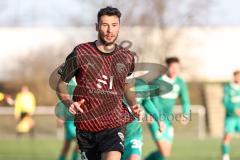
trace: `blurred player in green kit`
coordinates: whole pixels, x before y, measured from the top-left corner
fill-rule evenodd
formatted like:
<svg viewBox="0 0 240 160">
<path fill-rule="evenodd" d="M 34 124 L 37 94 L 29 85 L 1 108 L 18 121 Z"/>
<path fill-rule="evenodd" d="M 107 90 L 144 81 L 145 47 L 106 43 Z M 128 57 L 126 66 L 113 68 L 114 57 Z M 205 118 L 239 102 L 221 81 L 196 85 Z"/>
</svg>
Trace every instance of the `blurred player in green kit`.
<svg viewBox="0 0 240 160">
<path fill-rule="evenodd" d="M 143 113 L 140 117 L 140 121 L 138 119 L 137 119 L 130 123 L 126 126 L 125 141 L 125 147 L 124 152 L 122 158 L 122 160 L 140 160 L 141 158 L 142 148 L 143 142 L 143 138 L 142 134 L 143 130 L 140 122 L 142 120 L 146 118 Z M 147 113 L 148 114 L 152 116 L 158 123 L 156 123 L 160 126 L 159 131 L 162 131 L 163 128 L 161 126 L 160 118 L 159 114 L 151 100 L 148 93 L 149 93 L 149 87 L 144 80 L 140 79 L 136 79 L 135 82 L 135 86 L 133 90 L 135 92 L 140 94 L 137 98 L 137 103 L 141 105 Z"/>
<path fill-rule="evenodd" d="M 190 116 L 190 107 L 188 90 L 186 84 L 183 79 L 179 77 L 180 69 L 180 62 L 178 58 L 176 57 L 171 57 L 166 59 L 166 63 L 168 67 L 168 73 L 156 79 L 155 81 L 164 81 L 171 84 L 172 86 L 172 90 L 168 93 L 157 96 L 152 96 L 152 101 L 157 109 L 159 113 L 161 121 L 163 121 L 164 127 L 164 128 L 163 132 L 159 132 L 158 125 L 159 124 L 155 121 L 149 123 L 149 128 L 154 141 L 155 141 L 156 145 L 157 145 L 158 151 L 152 153 L 145 159 L 148 160 L 163 160 L 170 156 L 171 153 L 174 134 L 173 126 L 172 125 L 172 121 L 175 116 L 173 115 L 173 111 L 177 98 L 179 97 L 181 101 L 183 114 L 182 114 L 180 119 L 179 119 L 182 124 L 186 124 L 189 120 Z"/>
<path fill-rule="evenodd" d="M 140 118 L 133 121 L 126 126 L 125 139 L 125 145 L 124 152 L 121 158 L 121 160 L 141 160 L 142 153 L 143 137 L 143 130 L 141 122 L 145 120 L 149 120 L 149 117 L 155 120 L 158 126 L 159 131 L 162 132 L 164 128 L 163 127 L 162 123 L 160 120 L 159 112 L 158 111 L 151 100 L 151 92 L 150 88 L 151 88 L 145 79 L 143 75 L 145 75 L 145 71 L 140 70 L 136 72 L 132 75 L 135 77 L 135 84 L 133 88 L 131 88 L 131 91 L 136 93 L 136 102 L 141 106 L 141 110 L 142 110 Z M 137 55 L 133 53 L 134 55 L 135 62 L 138 62 L 138 57 Z M 127 107 L 128 105 L 125 99 L 124 98 L 124 103 L 125 103 Z"/>
<path fill-rule="evenodd" d="M 74 116 L 69 112 L 67 107 L 61 102 L 59 103 L 58 104 L 58 112 L 60 112 L 60 116 L 59 123 L 61 123 L 64 125 L 65 135 L 64 140 L 64 144 L 59 157 L 59 160 L 66 160 L 67 154 L 71 146 L 70 146 L 72 142 L 76 140 L 76 128 L 74 124 Z M 74 79 L 71 79 L 71 80 L 69 83 L 67 88 L 70 95 L 73 96 L 73 92 L 76 86 L 76 83 Z M 80 156 L 79 156 L 80 154 L 79 149 L 77 143 L 72 154 L 72 160 L 79 160 Z"/>
<path fill-rule="evenodd" d="M 234 79 L 232 80 L 234 81 L 229 83 L 224 86 L 224 94 L 223 101 L 225 108 L 226 111 L 225 118 L 224 136 L 222 146 L 222 159 L 225 160 L 230 160 L 230 155 L 229 157 L 230 149 L 230 142 L 234 133 L 240 133 L 240 70 L 233 72 Z"/>
</svg>

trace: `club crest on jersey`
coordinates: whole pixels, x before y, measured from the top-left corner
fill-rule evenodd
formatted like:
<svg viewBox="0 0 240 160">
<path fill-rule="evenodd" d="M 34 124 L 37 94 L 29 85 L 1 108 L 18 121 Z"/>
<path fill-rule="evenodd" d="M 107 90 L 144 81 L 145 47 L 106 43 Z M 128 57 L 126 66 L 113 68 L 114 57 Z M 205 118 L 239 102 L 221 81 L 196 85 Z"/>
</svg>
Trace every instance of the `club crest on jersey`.
<svg viewBox="0 0 240 160">
<path fill-rule="evenodd" d="M 116 66 L 117 71 L 120 73 L 124 72 L 124 69 L 127 67 L 122 63 L 117 63 Z"/>
</svg>

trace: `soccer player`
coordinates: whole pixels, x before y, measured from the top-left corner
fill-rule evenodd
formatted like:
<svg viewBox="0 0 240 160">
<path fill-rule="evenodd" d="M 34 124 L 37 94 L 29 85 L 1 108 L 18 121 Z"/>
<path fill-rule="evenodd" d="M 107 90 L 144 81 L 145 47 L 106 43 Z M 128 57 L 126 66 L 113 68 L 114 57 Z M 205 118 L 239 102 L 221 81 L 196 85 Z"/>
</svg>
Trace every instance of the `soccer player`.
<svg viewBox="0 0 240 160">
<path fill-rule="evenodd" d="M 61 102 L 57 104 L 58 110 L 58 111 L 62 113 L 62 116 L 59 120 L 60 125 L 64 125 L 65 135 L 64 140 L 64 144 L 59 157 L 59 160 L 65 160 L 66 158 L 72 142 L 75 140 L 76 140 L 76 128 L 74 124 L 74 120 L 72 117 L 71 113 L 68 111 L 66 106 Z M 75 79 L 71 79 L 69 83 L 67 88 L 71 98 L 72 98 L 73 93 L 76 86 L 76 84 Z M 72 160 L 78 160 L 79 156 L 79 149 L 77 144 L 72 154 Z"/>
<path fill-rule="evenodd" d="M 32 114 L 33 116 L 36 106 L 36 102 L 35 97 L 32 92 L 31 93 L 28 87 L 24 85 L 21 89 L 21 92 L 17 94 L 16 98 L 15 103 L 14 113 L 15 117 L 19 122 L 16 129 L 19 134 L 28 132 L 33 136 L 34 125 L 34 121 L 32 118 Z"/>
<path fill-rule="evenodd" d="M 130 51 L 122 47 L 115 43 L 119 33 L 121 12 L 117 8 L 109 7 L 101 9 L 98 13 L 98 21 L 96 25 L 96 30 L 98 33 L 98 37 L 97 41 L 80 44 L 76 46 L 70 55 L 66 58 L 66 62 L 60 68 L 58 72 L 61 77 L 57 85 L 57 95 L 69 109 L 70 112 L 75 115 L 75 122 L 79 147 L 81 150 L 81 158 L 84 160 L 93 160 L 97 159 L 108 160 L 120 160 L 124 147 L 124 135 L 125 125 L 134 119 L 123 104 L 122 99 L 124 94 L 135 116 L 139 116 L 140 108 L 136 105 L 135 96 L 129 89 L 133 84 L 125 79 L 127 76 L 132 74 L 134 70 L 134 58 Z M 68 83 L 72 77 L 76 77 L 77 86 L 74 91 L 73 102 L 66 90 L 66 83 Z"/>
<path fill-rule="evenodd" d="M 130 123 L 126 126 L 125 145 L 124 154 L 123 152 L 122 160 L 140 160 L 141 158 L 142 153 L 143 137 L 142 133 L 143 131 L 141 124 L 141 120 L 147 120 L 148 115 L 144 115 L 144 117 L 140 117 L 140 121 L 137 119 Z M 137 103 L 141 105 L 143 107 L 147 114 L 151 115 L 159 124 L 159 127 L 161 127 L 162 127 L 159 114 L 150 98 L 149 94 L 150 92 L 148 84 L 142 79 L 136 79 L 135 84 L 134 92 L 135 92 L 140 95 L 136 97 L 137 99 Z M 163 130 L 163 128 L 158 128 L 161 130 L 159 131 Z"/>
<path fill-rule="evenodd" d="M 240 131 L 240 70 L 238 70 L 233 73 L 233 82 L 231 82 L 225 85 L 224 88 L 224 94 L 223 101 L 225 108 L 226 112 L 225 116 L 225 120 L 224 135 L 222 146 L 222 159 L 225 160 L 230 160 L 230 155 L 229 157 L 230 149 L 230 142 L 234 133 L 239 133 Z"/>
<path fill-rule="evenodd" d="M 174 106 L 178 97 L 180 97 L 181 100 L 183 113 L 181 117 L 180 122 L 184 124 L 189 120 L 190 109 L 189 104 L 189 99 L 188 90 L 186 84 L 183 79 L 179 77 L 180 69 L 180 62 L 178 58 L 176 57 L 171 57 L 166 59 L 166 63 L 168 67 L 168 72 L 167 74 L 160 77 L 155 80 L 155 84 L 158 81 L 164 81 L 173 85 L 172 91 L 162 95 L 152 97 L 152 100 L 159 113 L 160 117 L 160 120 L 162 120 L 164 124 L 164 130 L 161 134 L 159 131 L 157 122 L 153 121 L 153 122 L 149 124 L 149 128 L 154 141 L 155 141 L 156 145 L 157 145 L 158 151 L 152 153 L 145 159 L 150 160 L 163 160 L 170 156 L 173 140 L 174 133 L 171 120 L 174 118 L 173 111 Z"/>
</svg>

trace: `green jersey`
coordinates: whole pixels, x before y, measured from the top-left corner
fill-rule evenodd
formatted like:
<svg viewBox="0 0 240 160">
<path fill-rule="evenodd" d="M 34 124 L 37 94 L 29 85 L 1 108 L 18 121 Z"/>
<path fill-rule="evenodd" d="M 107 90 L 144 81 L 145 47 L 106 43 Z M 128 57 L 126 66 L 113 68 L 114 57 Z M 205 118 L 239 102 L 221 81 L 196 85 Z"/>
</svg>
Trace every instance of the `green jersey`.
<svg viewBox="0 0 240 160">
<path fill-rule="evenodd" d="M 135 85 L 134 89 L 133 89 L 137 96 L 136 100 L 138 104 L 142 105 L 147 114 L 151 115 L 154 119 L 154 120 L 158 121 L 160 118 L 159 114 L 156 108 L 152 102 L 150 97 L 143 96 L 142 93 L 146 92 L 147 94 L 149 91 L 149 87 L 144 81 L 140 79 L 136 79 Z M 126 137 L 132 137 L 132 135 L 142 135 L 142 127 L 139 121 L 137 120 L 135 120 L 127 125 L 126 130 Z M 138 93 L 142 92 L 141 93 L 141 94 Z M 125 100 L 124 100 L 125 102 L 127 101 Z"/>
<path fill-rule="evenodd" d="M 178 97 L 180 97 L 181 102 L 182 106 L 182 111 L 184 115 L 188 116 L 190 113 L 190 107 L 189 96 L 187 86 L 185 82 L 179 77 L 177 77 L 173 79 L 170 78 L 166 75 L 163 76 L 158 78 L 154 81 L 164 81 L 172 85 L 172 90 L 166 94 L 154 96 L 153 95 L 152 100 L 155 106 L 160 114 L 160 116 L 172 116 L 173 112 L 174 106 Z M 164 120 L 166 120 L 170 122 L 166 117 L 161 117 L 161 119 L 164 118 Z"/>
<path fill-rule="evenodd" d="M 125 145 L 124 154 L 123 154 L 121 159 L 124 160 L 128 159 L 132 154 L 139 155 L 139 157 L 141 157 L 143 140 L 143 136 L 142 134 L 143 130 L 141 124 L 137 118 L 136 120 L 135 120 L 127 125 L 126 127 L 125 138 Z M 136 99 L 137 103 L 143 106 L 144 110 L 149 114 L 150 114 L 157 122 L 160 118 L 159 114 L 151 100 L 147 95 L 149 95 L 149 87 L 144 81 L 140 79 L 136 79 L 135 86 L 132 91 L 133 91 L 136 93 L 137 97 Z M 124 103 L 128 106 L 126 101 L 124 98 Z"/>
<path fill-rule="evenodd" d="M 238 85 L 233 83 L 229 83 L 224 86 L 224 94 L 223 101 L 226 111 L 226 117 L 237 117 L 237 115 L 235 113 L 235 109 L 240 109 L 240 85 Z"/>
</svg>

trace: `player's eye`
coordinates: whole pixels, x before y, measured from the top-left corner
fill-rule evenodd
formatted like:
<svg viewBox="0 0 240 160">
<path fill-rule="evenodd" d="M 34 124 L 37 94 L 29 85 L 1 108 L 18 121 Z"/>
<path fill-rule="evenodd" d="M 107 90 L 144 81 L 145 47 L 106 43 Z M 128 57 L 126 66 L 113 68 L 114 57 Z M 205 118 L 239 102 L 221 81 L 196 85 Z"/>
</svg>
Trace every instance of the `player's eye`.
<svg viewBox="0 0 240 160">
<path fill-rule="evenodd" d="M 102 24 L 103 27 L 107 27 L 109 25 L 107 24 Z"/>
</svg>

